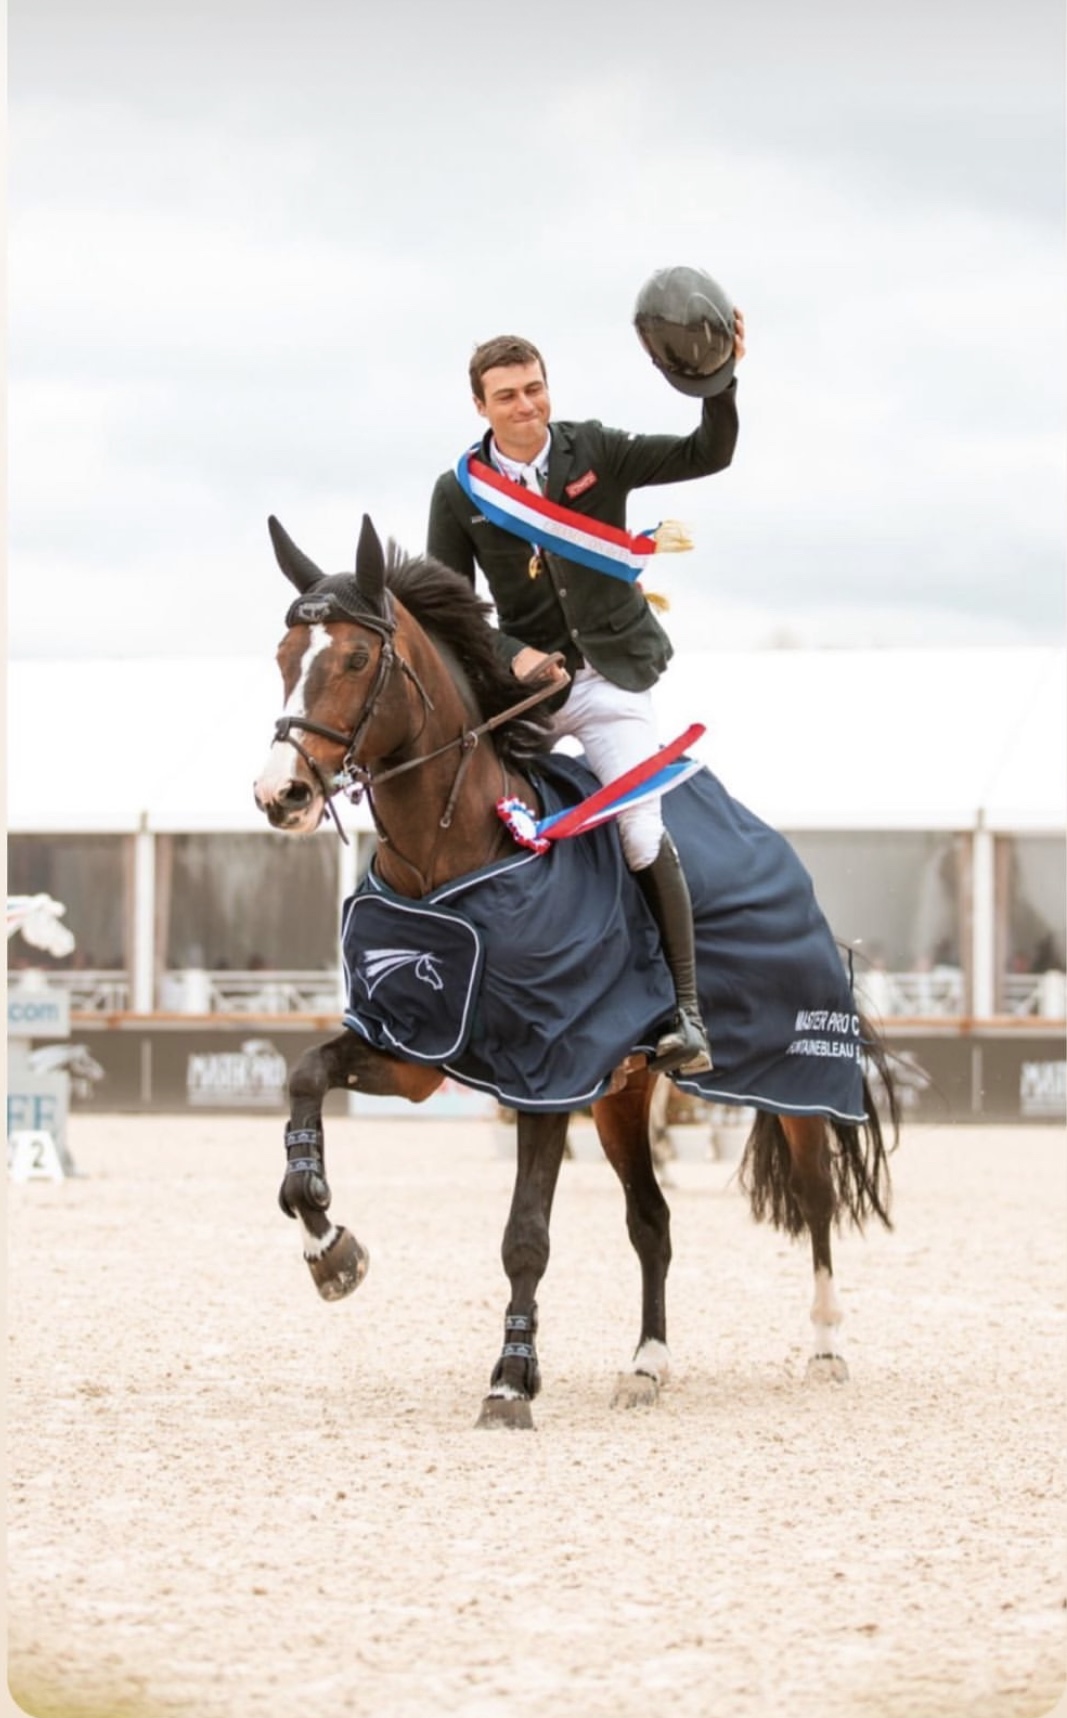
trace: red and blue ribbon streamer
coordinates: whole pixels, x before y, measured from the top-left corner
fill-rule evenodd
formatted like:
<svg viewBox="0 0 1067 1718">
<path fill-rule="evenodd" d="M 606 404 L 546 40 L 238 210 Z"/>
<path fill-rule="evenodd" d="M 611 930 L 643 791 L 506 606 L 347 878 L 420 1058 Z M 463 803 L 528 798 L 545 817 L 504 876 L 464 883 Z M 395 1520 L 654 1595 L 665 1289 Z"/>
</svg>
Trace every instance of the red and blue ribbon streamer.
<svg viewBox="0 0 1067 1718">
<path fill-rule="evenodd" d="M 679 785 L 702 767 L 699 761 L 685 758 L 683 754 L 702 737 L 706 730 L 704 724 L 692 724 L 677 738 L 576 805 L 541 819 L 520 799 L 511 797 L 498 801 L 496 810 L 517 842 L 537 853 L 544 853 L 554 841 L 584 833 L 650 798 L 664 794 Z"/>
</svg>

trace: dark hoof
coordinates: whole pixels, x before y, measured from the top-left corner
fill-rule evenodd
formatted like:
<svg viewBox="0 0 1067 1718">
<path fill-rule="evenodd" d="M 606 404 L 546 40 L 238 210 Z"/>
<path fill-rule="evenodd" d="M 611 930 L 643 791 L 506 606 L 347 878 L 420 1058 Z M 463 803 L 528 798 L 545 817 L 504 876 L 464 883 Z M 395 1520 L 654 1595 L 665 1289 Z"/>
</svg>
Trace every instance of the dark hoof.
<svg viewBox="0 0 1067 1718">
<path fill-rule="evenodd" d="M 316 1258 L 307 1258 L 306 1262 L 319 1293 L 327 1301 L 339 1300 L 354 1292 L 366 1275 L 369 1264 L 369 1253 L 346 1228 L 340 1227 L 328 1249 Z"/>
<path fill-rule="evenodd" d="M 530 1402 L 523 1398 L 491 1397 L 484 1398 L 475 1429 L 535 1429 Z"/>
<path fill-rule="evenodd" d="M 658 1402 L 659 1386 L 656 1379 L 647 1374 L 639 1373 L 619 1373 L 610 1403 L 611 1409 L 626 1410 L 636 1408 L 650 1408 Z"/>
<path fill-rule="evenodd" d="M 827 1354 L 810 1356 L 806 1370 L 806 1381 L 816 1383 L 823 1383 L 827 1382 L 842 1383 L 849 1380 L 849 1372 L 847 1364 L 842 1356 Z"/>
</svg>

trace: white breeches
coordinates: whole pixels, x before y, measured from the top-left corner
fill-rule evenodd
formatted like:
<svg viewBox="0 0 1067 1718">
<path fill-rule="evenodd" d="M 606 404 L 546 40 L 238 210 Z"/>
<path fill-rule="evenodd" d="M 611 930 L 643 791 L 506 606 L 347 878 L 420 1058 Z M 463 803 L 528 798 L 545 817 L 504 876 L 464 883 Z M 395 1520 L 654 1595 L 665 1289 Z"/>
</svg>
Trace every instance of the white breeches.
<svg viewBox="0 0 1067 1718">
<path fill-rule="evenodd" d="M 579 741 L 596 776 L 604 784 L 653 755 L 660 746 L 650 690 L 630 693 L 603 678 L 597 671 L 585 665 L 577 671 L 567 702 L 554 716 L 553 737 L 573 736 Z M 664 828 L 658 796 L 618 816 L 619 831 L 629 869 L 638 871 L 653 863 L 658 853 Z"/>
</svg>

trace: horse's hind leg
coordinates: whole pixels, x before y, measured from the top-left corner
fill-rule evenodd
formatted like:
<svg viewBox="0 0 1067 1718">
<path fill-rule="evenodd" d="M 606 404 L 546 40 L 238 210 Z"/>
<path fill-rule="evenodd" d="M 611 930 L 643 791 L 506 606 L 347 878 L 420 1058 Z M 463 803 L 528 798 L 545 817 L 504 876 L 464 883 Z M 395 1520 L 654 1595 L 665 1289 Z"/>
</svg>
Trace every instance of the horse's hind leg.
<svg viewBox="0 0 1067 1718">
<path fill-rule="evenodd" d="M 812 1316 L 814 1343 L 807 1370 L 808 1378 L 843 1381 L 849 1373 L 840 1345 L 841 1312 L 835 1288 L 830 1238 L 832 1228 L 843 1218 L 861 1230 L 868 1218 L 877 1218 L 887 1229 L 892 1227 L 890 1216 L 891 1190 L 887 1153 L 897 1141 L 898 1110 L 888 1068 L 886 1074 L 893 1132 L 888 1146 L 866 1081 L 863 1088 L 867 1120 L 861 1125 L 813 1116 L 777 1116 L 758 1110 L 739 1172 L 740 1183 L 749 1196 L 752 1215 L 795 1237 L 807 1228 L 811 1238 L 814 1278 Z"/>
<path fill-rule="evenodd" d="M 517 1118 L 517 1163 L 512 1202 L 502 1242 L 501 1257 L 511 1290 L 505 1320 L 505 1341 L 477 1422 L 478 1427 L 532 1429 L 533 1421 L 530 1403 L 540 1389 L 540 1375 L 536 1351 L 537 1312 L 536 1293 L 548 1263 L 550 1249 L 549 1228 L 552 1205 L 566 1141 L 568 1114 L 519 1114 Z"/>
<path fill-rule="evenodd" d="M 831 1243 L 831 1231 L 837 1211 L 837 1199 L 831 1165 L 829 1131 L 822 1117 L 783 1116 L 779 1121 L 789 1150 L 793 1194 L 810 1235 L 814 1281 L 814 1293 L 810 1316 L 813 1328 L 813 1344 L 807 1365 L 807 1377 L 814 1380 L 847 1381 L 849 1374 L 840 1339 L 842 1314 L 834 1280 Z"/>
<path fill-rule="evenodd" d="M 419 1102 L 438 1086 L 442 1076 L 433 1070 L 404 1063 L 375 1051 L 350 1030 L 306 1052 L 289 1074 L 290 1115 L 285 1134 L 287 1163 L 278 1201 L 284 1213 L 298 1222 L 302 1237 L 304 1258 L 321 1297 L 332 1302 L 353 1293 L 365 1276 L 369 1262 L 368 1252 L 347 1229 L 332 1222 L 327 1215 L 332 1198 L 325 1171 L 325 1147 L 322 1110 L 327 1091 L 340 1087 L 378 1094 L 399 1094 Z"/>
<path fill-rule="evenodd" d="M 619 1374 L 611 1406 L 626 1408 L 653 1405 L 669 1375 L 670 1359 L 666 1341 L 665 1289 L 671 1254 L 669 1209 L 654 1171 L 649 1134 L 650 1107 L 657 1077 L 643 1068 L 632 1074 L 622 1090 L 598 1100 L 592 1107 L 602 1147 L 624 1189 L 628 1235 L 640 1261 L 642 1284 L 641 1331 L 629 1370 Z"/>
</svg>

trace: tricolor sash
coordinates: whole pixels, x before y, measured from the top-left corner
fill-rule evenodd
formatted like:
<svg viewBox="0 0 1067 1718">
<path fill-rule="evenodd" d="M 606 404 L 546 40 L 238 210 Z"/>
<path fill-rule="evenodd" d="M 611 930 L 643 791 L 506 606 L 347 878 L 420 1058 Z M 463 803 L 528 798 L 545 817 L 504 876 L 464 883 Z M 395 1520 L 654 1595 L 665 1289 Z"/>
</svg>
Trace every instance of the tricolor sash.
<svg viewBox="0 0 1067 1718">
<path fill-rule="evenodd" d="M 633 534 L 582 515 L 514 482 L 478 457 L 479 443 L 462 454 L 456 466 L 456 476 L 462 489 L 490 522 L 540 548 L 547 549 L 590 568 L 633 584 L 638 579 L 652 555 L 658 551 L 692 547 L 683 529 L 671 520 L 649 532 Z"/>
</svg>

